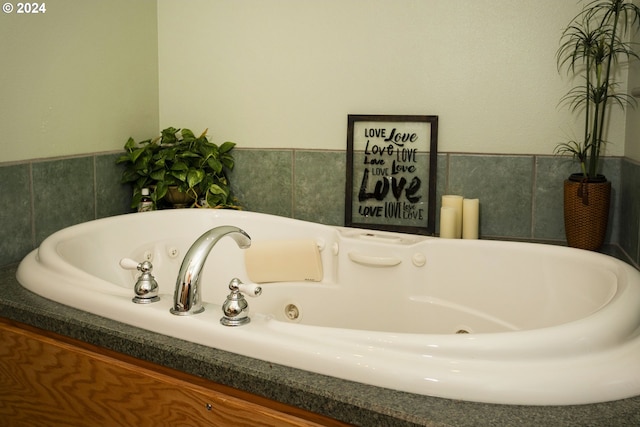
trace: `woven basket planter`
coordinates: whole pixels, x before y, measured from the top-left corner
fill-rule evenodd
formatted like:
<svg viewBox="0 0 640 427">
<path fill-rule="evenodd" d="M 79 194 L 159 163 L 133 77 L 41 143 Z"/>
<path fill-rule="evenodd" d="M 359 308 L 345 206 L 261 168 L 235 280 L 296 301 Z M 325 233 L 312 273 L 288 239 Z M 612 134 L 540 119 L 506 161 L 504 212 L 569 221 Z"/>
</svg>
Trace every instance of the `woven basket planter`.
<svg viewBox="0 0 640 427">
<path fill-rule="evenodd" d="M 611 193 L 611 183 L 604 178 L 594 182 L 579 179 L 581 175 L 577 174 L 564 181 L 564 217 L 566 237 L 568 245 L 575 248 L 590 250 L 597 250 L 603 245 L 607 230 Z"/>
</svg>

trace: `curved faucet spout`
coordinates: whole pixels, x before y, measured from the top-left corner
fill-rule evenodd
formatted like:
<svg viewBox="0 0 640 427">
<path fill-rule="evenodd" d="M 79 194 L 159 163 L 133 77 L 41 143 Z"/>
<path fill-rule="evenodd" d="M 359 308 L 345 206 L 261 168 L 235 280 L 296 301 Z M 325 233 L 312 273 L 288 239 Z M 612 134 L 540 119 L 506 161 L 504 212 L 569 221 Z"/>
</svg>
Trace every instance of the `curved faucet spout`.
<svg viewBox="0 0 640 427">
<path fill-rule="evenodd" d="M 174 302 L 173 306 L 170 310 L 171 313 L 177 315 L 188 315 L 195 314 L 205 311 L 201 301 L 200 282 L 200 275 L 205 262 L 211 250 L 222 237 L 229 235 L 238 245 L 242 250 L 251 246 L 251 239 L 249 235 L 240 228 L 233 226 L 220 226 L 207 231 L 194 242 L 187 252 L 181 265 L 174 292 Z"/>
</svg>

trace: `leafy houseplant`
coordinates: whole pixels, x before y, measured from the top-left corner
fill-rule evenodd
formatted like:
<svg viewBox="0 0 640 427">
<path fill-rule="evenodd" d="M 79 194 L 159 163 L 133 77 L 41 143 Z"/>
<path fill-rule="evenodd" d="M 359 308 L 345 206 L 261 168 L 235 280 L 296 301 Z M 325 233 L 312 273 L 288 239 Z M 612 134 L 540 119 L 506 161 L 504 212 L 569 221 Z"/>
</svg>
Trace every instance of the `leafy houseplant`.
<svg viewBox="0 0 640 427">
<path fill-rule="evenodd" d="M 631 30 L 640 30 L 640 8 L 626 0 L 593 0 L 574 18 L 562 34 L 556 56 L 558 68 L 577 78 L 578 84 L 561 99 L 561 103 L 567 103 L 572 112 L 580 112 L 584 118 L 584 133 L 580 139 L 559 144 L 556 148 L 557 153 L 571 155 L 579 161 L 581 172 L 573 175 L 565 183 L 565 226 L 569 245 L 593 250 L 601 246 L 606 233 L 611 185 L 603 175 L 598 174 L 602 149 L 607 141 L 606 135 L 611 106 L 617 106 L 623 109 L 628 105 L 636 106 L 635 99 L 623 91 L 615 78 L 618 67 L 623 60 L 640 59 L 632 44 L 625 41 Z M 596 237 L 585 237 L 589 231 L 595 231 Z M 598 217 L 604 217 L 603 224 Z M 596 206 L 600 200 L 602 205 Z"/>
<path fill-rule="evenodd" d="M 191 206 L 200 207 L 200 201 L 204 200 L 209 207 L 229 207 L 238 208 L 231 192 L 227 171 L 232 170 L 234 166 L 234 159 L 231 151 L 236 144 L 232 142 L 226 142 L 219 146 L 209 141 L 206 135 L 207 129 L 197 138 L 190 129 L 178 129 L 170 127 L 163 130 L 158 138 L 136 142 L 130 137 L 124 147 L 126 152 L 115 161 L 126 165 L 122 177 L 122 183 L 131 183 L 133 187 L 132 207 L 137 207 L 142 197 L 142 188 L 150 188 L 154 190 L 151 194 L 151 199 L 156 207 L 168 198 L 173 189 L 185 194 Z"/>
</svg>

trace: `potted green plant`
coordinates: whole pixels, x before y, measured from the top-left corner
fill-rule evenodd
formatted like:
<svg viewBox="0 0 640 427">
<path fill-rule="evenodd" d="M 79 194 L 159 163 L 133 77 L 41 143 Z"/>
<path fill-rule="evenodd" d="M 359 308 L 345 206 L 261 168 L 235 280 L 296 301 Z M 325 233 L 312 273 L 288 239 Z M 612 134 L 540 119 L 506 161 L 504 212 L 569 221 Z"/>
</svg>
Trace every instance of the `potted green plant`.
<svg viewBox="0 0 640 427">
<path fill-rule="evenodd" d="M 151 198 L 156 208 L 166 201 L 177 207 L 193 206 L 224 207 L 238 208 L 237 203 L 232 195 L 227 172 L 234 168 L 234 159 L 231 152 L 236 143 L 225 142 L 219 146 L 209 141 L 206 130 L 197 138 L 190 129 L 178 129 L 171 127 L 163 129 L 160 136 L 137 143 L 130 137 L 124 146 L 125 153 L 115 161 L 125 165 L 122 177 L 122 184 L 130 183 L 133 187 L 132 207 L 138 206 L 142 197 L 142 188 L 152 188 Z M 184 199 L 176 201 L 175 196 L 181 194 Z"/>
<path fill-rule="evenodd" d="M 572 155 L 579 163 L 581 171 L 570 176 L 564 183 L 564 204 L 565 226 L 568 245 L 594 251 L 603 245 L 607 229 L 611 189 L 611 183 L 600 172 L 602 150 L 607 141 L 608 122 L 610 115 L 609 107 L 616 106 L 623 109 L 628 105 L 635 105 L 635 99 L 625 92 L 615 78 L 617 69 L 626 61 L 638 57 L 631 43 L 625 41 L 631 30 L 640 30 L 640 8 L 628 0 L 595 0 L 588 3 L 563 32 L 556 55 L 558 70 L 564 70 L 578 82 L 561 100 L 574 112 L 578 112 L 584 116 L 584 132 L 580 139 L 559 144 L 556 148 L 556 153 Z"/>
</svg>

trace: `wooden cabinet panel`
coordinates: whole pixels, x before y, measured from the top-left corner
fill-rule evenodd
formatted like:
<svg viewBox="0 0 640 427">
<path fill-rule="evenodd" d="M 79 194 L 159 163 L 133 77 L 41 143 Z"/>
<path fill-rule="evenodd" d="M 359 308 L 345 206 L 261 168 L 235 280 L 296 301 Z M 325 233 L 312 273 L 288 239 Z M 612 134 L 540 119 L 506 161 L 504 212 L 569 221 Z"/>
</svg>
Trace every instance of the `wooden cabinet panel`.
<svg viewBox="0 0 640 427">
<path fill-rule="evenodd" d="M 12 426 L 186 426 L 295 426 L 346 425 L 334 420 L 239 391 L 175 371 L 95 347 L 12 323 L 0 320 L 0 419 Z M 236 396 L 228 394 L 233 390 Z"/>
</svg>

